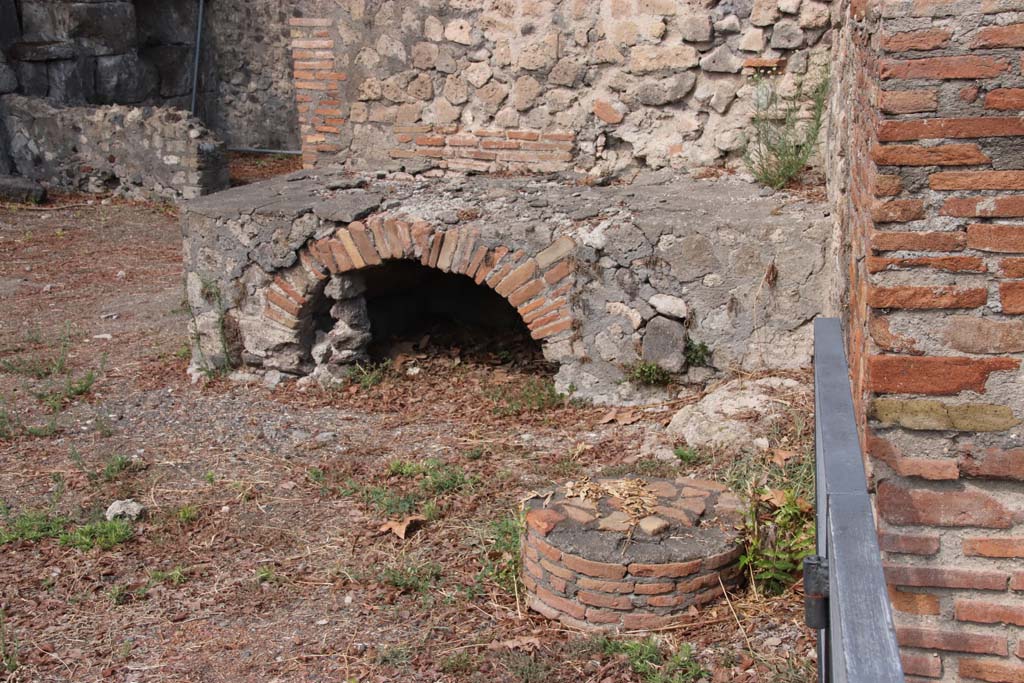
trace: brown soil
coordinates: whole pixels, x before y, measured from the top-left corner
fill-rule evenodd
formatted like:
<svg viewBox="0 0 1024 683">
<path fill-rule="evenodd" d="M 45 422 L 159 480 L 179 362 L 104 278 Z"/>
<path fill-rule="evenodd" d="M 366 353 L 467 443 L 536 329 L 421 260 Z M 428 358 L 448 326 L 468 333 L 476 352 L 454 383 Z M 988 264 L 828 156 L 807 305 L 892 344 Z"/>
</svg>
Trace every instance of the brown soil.
<svg viewBox="0 0 1024 683">
<path fill-rule="evenodd" d="M 537 380 L 537 367 L 512 357 L 462 354 L 452 349 L 416 357 L 376 386 L 333 392 L 287 385 L 274 389 L 219 380 L 192 385 L 185 374 L 188 312 L 183 303 L 180 234 L 174 210 L 159 205 L 116 203 L 50 211 L 0 205 L 0 377 L 0 529 L 32 510 L 66 517 L 72 527 L 99 519 L 113 500 L 133 498 L 148 508 L 132 539 L 109 550 L 78 550 L 51 538 L 0 544 L 0 596 L 8 654 L 16 651 L 17 671 L 5 674 L 12 681 L 642 681 L 622 655 L 607 655 L 593 638 L 566 630 L 528 611 L 484 569 L 509 563 L 488 541 L 490 525 L 515 513 L 522 497 L 563 480 L 614 469 L 673 475 L 679 466 L 637 457 L 646 433 L 672 416 L 672 405 L 651 406 L 616 421 L 603 409 L 568 404 L 517 413 L 511 407 Z M 802 624 L 801 595 L 793 591 L 771 600 L 746 592 L 692 616 L 691 623 L 660 634 L 668 651 L 687 641 L 716 681 L 805 681 L 813 636 Z M 416 495 L 431 518 L 403 538 L 378 529 L 390 516 L 374 503 L 391 501 L 400 519 L 402 494 Z M 424 474 L 389 472 L 389 462 L 423 463 L 430 457 L 469 477 L 471 484 L 429 487 Z M 62 343 L 67 346 L 67 369 L 39 380 L 30 361 L 59 357 Z M 43 401 L 60 394 L 91 371 L 97 379 L 81 395 Z M 692 468 L 697 476 L 721 476 L 723 462 L 710 461 Z M 131 460 L 126 470 L 103 474 L 118 454 Z M 153 576 L 181 568 L 180 583 Z M 544 405 L 543 395 L 526 392 L 526 405 Z"/>
<path fill-rule="evenodd" d="M 228 156 L 230 179 L 232 186 L 244 185 L 268 178 L 293 172 L 301 169 L 301 156 L 295 155 L 230 152 Z"/>
</svg>

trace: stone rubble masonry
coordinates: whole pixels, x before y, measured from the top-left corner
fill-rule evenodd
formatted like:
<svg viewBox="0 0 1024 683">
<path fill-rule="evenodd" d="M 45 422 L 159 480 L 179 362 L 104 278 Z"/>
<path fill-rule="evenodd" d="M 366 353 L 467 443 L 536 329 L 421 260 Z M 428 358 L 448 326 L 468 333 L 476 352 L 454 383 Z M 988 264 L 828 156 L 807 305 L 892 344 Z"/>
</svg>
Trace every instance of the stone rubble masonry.
<svg viewBox="0 0 1024 683">
<path fill-rule="evenodd" d="M 1024 621 L 1024 575 L 1015 562 L 1024 557 L 1024 455 L 1016 432 L 1024 415 L 1024 385 L 1021 381 L 1024 323 L 1024 145 L 1024 53 L 1024 4 L 1016 0 L 844 0 L 836 6 L 829 174 L 837 221 L 849 244 L 847 326 L 854 394 L 858 401 L 869 476 L 876 498 L 877 522 L 908 680 L 1024 681 L 1024 646 L 1019 627 Z"/>
<path fill-rule="evenodd" d="M 794 12 L 765 11 L 760 2 L 687 3 L 640 0 L 568 0 L 558 3 L 469 0 L 465 2 L 380 3 L 371 7 L 362 0 L 339 0 L 335 3 L 300 3 L 288 23 L 305 167 L 342 163 L 355 170 L 494 172 L 550 172 L 575 169 L 605 176 L 631 166 L 687 168 L 738 163 L 748 139 L 755 89 L 750 77 L 758 73 L 777 73 L 780 92 L 793 93 L 805 79 L 807 88 L 827 72 L 831 16 L 831 3 L 809 0 L 787 4 Z M 1005 73 L 1006 63 L 965 63 L 964 71 Z M 921 36 L 913 44 L 940 45 L 945 36 Z M 894 63 L 894 74 L 907 67 Z"/>
<path fill-rule="evenodd" d="M 223 144 L 197 120 L 178 110 L 166 108 L 111 106 L 54 107 L 42 99 L 13 95 L 0 96 L 0 130 L 6 130 L 9 137 L 9 153 L 13 168 L 18 175 L 61 188 L 91 192 L 115 191 L 125 196 L 170 199 L 190 199 L 226 188 L 228 184 L 227 162 Z"/>
<path fill-rule="evenodd" d="M 547 500 L 535 499 L 528 502 L 521 545 L 523 567 L 522 578 L 529 608 L 568 627 L 588 631 L 637 631 L 656 630 L 700 619 L 693 611 L 721 600 L 724 591 L 739 586 L 745 578 L 737 563 L 742 550 L 733 527 L 742 516 L 740 499 L 716 482 L 681 477 L 674 480 L 647 480 L 647 488 L 660 504 L 630 532 L 628 517 L 618 509 L 622 501 L 605 495 L 600 500 L 569 498 L 560 490 Z M 626 540 L 627 534 L 636 536 L 632 544 Z"/>
</svg>

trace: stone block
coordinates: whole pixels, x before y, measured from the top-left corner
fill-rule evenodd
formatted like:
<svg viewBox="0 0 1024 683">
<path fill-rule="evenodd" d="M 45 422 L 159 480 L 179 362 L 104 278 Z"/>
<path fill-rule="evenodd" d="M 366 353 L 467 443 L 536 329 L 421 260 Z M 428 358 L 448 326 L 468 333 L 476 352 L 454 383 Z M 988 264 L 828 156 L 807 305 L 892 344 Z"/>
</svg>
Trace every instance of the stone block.
<svg viewBox="0 0 1024 683">
<path fill-rule="evenodd" d="M 16 91 L 18 87 L 17 73 L 13 67 L 5 63 L 0 62 L 0 95 Z"/>
<path fill-rule="evenodd" d="M 143 61 L 155 69 L 159 78 L 159 96 L 166 98 L 188 94 L 191 90 L 192 70 L 186 67 L 193 53 L 191 45 L 157 45 L 144 48 L 139 52 Z"/>
<path fill-rule="evenodd" d="M 64 4 L 66 15 L 59 19 L 59 27 L 67 38 L 73 41 L 80 50 L 92 55 L 111 55 L 125 53 L 135 48 L 138 44 L 134 3 L 128 2 L 81 3 Z"/>
<path fill-rule="evenodd" d="M 777 22 L 774 27 L 770 44 L 773 49 L 793 49 L 801 47 L 804 42 L 804 33 L 797 22 L 791 19 L 784 19 Z"/>
<path fill-rule="evenodd" d="M 17 8 L 14 0 L 0 0 L 0 53 L 4 52 L 20 38 L 20 25 Z"/>
<path fill-rule="evenodd" d="M 646 362 L 653 363 L 670 372 L 681 372 L 685 366 L 685 357 L 684 352 L 687 335 L 685 325 L 665 317 L 657 316 L 648 323 L 643 338 L 641 358 Z"/>
<path fill-rule="evenodd" d="M 696 76 L 693 72 L 687 71 L 665 79 L 657 80 L 646 80 L 640 83 L 632 94 L 641 103 L 648 106 L 660 106 L 679 101 L 688 95 L 693 88 L 696 81 Z"/>
<path fill-rule="evenodd" d="M 21 94 L 37 97 L 46 97 L 49 90 L 49 77 L 46 62 L 38 62 L 20 61 L 15 63 Z"/>
<path fill-rule="evenodd" d="M 712 37 L 712 28 L 711 17 L 707 12 L 691 10 L 678 19 L 678 26 L 682 39 L 689 42 L 704 42 L 709 41 Z"/>
<path fill-rule="evenodd" d="M 721 45 L 701 58 L 700 65 L 703 70 L 711 72 L 734 73 L 738 73 L 743 67 L 743 59 L 734 54 L 730 48 L 725 45 Z"/>
<path fill-rule="evenodd" d="M 125 104 L 140 103 L 158 91 L 159 75 L 155 66 L 144 62 L 135 52 L 112 56 L 101 56 L 96 59 L 95 78 L 96 99 L 99 103 L 110 104 Z"/>
<path fill-rule="evenodd" d="M 61 60 L 47 63 L 48 81 L 48 98 L 55 103 L 66 104 L 84 104 L 92 100 L 95 91 L 93 59 L 86 57 L 75 60 Z"/>
<path fill-rule="evenodd" d="M 46 192 L 41 185 L 27 178 L 11 176 L 0 176 L 0 201 L 23 203 L 40 203 L 45 200 Z M 4 151 L 0 149 L 0 155 Z"/>
</svg>

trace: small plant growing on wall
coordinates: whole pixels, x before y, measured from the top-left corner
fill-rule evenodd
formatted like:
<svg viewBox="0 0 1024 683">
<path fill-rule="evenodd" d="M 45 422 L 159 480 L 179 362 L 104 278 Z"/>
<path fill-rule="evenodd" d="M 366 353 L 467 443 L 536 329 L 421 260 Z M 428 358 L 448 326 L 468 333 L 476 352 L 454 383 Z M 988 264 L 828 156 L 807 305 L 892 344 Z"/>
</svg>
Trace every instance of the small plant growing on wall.
<svg viewBox="0 0 1024 683">
<path fill-rule="evenodd" d="M 751 122 L 754 134 L 744 153 L 744 163 L 758 181 L 774 189 L 780 189 L 805 168 L 816 147 L 823 123 L 830 81 L 824 76 L 808 91 L 802 81 L 797 87 L 796 93 L 789 97 L 780 95 L 776 81 L 768 75 L 759 73 L 754 76 L 753 115 Z M 802 116 L 805 106 L 809 109 L 808 115 Z"/>
<path fill-rule="evenodd" d="M 641 361 L 627 368 L 627 377 L 632 383 L 649 386 L 665 386 L 671 382 L 672 377 L 670 373 L 655 363 Z"/>
</svg>

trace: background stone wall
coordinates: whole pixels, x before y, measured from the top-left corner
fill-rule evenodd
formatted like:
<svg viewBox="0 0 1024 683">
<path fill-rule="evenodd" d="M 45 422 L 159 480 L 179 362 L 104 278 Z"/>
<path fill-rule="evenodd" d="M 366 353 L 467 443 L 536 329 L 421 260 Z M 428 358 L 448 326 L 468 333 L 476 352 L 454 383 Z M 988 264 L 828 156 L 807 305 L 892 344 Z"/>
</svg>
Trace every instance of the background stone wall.
<svg viewBox="0 0 1024 683">
<path fill-rule="evenodd" d="M 190 109 L 197 8 L 197 0 L 92 0 L 88 2 L 56 2 L 52 0 L 0 0 L 0 53 L 0 93 L 13 92 L 45 98 L 55 105 L 110 104 L 169 106 Z M 207 3 L 199 84 L 199 116 L 223 139 L 235 146 L 298 149 L 298 132 L 288 46 L 288 0 L 219 0 Z"/>
<path fill-rule="evenodd" d="M 548 171 L 574 167 L 603 173 L 632 165 L 689 167 L 709 165 L 740 153 L 746 141 L 753 91 L 748 76 L 756 70 L 780 71 L 780 92 L 792 95 L 800 80 L 823 75 L 828 60 L 830 5 L 816 0 L 726 0 L 715 3 L 675 0 L 567 0 L 560 2 L 491 0 L 398 2 L 346 0 L 336 3 L 303 3 L 292 22 L 292 49 L 306 164 L 342 161 L 359 168 L 404 166 L 408 171 L 436 167 L 464 170 Z"/>
<path fill-rule="evenodd" d="M 830 162 L 831 196 L 848 242 L 848 332 L 857 397 L 862 408 L 867 463 L 876 496 L 878 525 L 908 680 L 1024 681 L 1024 641 L 1018 627 L 1024 624 L 1024 526 L 1024 456 L 1019 429 L 1024 408 L 1021 362 L 1024 345 L 1024 225 L 1024 73 L 1024 3 L 1019 0 L 852 0 L 841 7 L 842 27 L 838 30 Z"/>
<path fill-rule="evenodd" d="M 10 165 L 18 175 L 65 188 L 91 192 L 114 191 L 130 196 L 189 199 L 228 187 L 228 177 L 223 145 L 196 120 L 177 110 L 117 106 L 99 107 L 54 107 L 42 99 L 10 94 L 0 97 L 0 128 L 6 130 L 9 138 Z"/>
<path fill-rule="evenodd" d="M 201 82 L 205 93 L 199 114 L 203 121 L 231 146 L 293 150 L 299 150 L 299 128 L 289 46 L 290 34 L 288 22 L 294 0 L 211 0 L 207 5 L 206 35 L 207 59 Z"/>
</svg>

